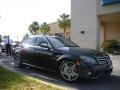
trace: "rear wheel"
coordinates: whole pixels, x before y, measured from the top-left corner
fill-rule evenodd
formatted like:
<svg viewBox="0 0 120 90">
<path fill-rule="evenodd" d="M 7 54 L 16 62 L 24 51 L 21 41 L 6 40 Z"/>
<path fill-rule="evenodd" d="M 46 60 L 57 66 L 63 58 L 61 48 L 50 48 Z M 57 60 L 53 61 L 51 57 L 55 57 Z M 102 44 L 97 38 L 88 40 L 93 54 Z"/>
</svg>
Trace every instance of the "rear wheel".
<svg viewBox="0 0 120 90">
<path fill-rule="evenodd" d="M 20 68 L 23 67 L 22 59 L 21 58 L 19 54 L 16 54 L 14 57 L 14 62 L 15 66 Z"/>
<path fill-rule="evenodd" d="M 59 73 L 61 77 L 65 80 L 70 82 L 75 81 L 79 78 L 79 70 L 74 62 L 69 61 L 65 61 L 61 63 L 59 69 Z"/>
<path fill-rule="evenodd" d="M 0 55 L 2 52 L 2 47 L 0 45 Z"/>
</svg>

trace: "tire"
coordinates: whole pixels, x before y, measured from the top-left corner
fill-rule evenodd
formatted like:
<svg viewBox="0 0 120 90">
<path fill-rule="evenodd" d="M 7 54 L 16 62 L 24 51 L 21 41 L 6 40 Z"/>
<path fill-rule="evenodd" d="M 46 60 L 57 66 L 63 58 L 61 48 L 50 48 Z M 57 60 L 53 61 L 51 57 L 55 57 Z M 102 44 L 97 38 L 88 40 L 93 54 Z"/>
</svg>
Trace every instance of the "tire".
<svg viewBox="0 0 120 90">
<path fill-rule="evenodd" d="M 0 45 L 0 56 L 2 53 L 2 47 Z"/>
<path fill-rule="evenodd" d="M 14 57 L 14 63 L 16 67 L 20 68 L 24 67 L 23 66 L 22 60 L 19 54 L 16 54 Z"/>
<path fill-rule="evenodd" d="M 60 64 L 59 69 L 59 73 L 62 79 L 66 81 L 71 82 L 78 80 L 79 76 L 79 70 L 74 62 L 70 61 L 64 61 Z"/>
</svg>

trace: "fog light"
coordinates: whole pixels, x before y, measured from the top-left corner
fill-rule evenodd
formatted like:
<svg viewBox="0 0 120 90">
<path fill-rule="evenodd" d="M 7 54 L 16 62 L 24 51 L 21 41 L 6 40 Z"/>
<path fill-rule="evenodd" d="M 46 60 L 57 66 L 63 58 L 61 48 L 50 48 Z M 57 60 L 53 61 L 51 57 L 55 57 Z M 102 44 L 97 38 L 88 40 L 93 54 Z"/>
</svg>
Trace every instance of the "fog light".
<svg viewBox="0 0 120 90">
<path fill-rule="evenodd" d="M 93 73 L 89 72 L 88 71 L 88 75 L 91 75 Z"/>
</svg>

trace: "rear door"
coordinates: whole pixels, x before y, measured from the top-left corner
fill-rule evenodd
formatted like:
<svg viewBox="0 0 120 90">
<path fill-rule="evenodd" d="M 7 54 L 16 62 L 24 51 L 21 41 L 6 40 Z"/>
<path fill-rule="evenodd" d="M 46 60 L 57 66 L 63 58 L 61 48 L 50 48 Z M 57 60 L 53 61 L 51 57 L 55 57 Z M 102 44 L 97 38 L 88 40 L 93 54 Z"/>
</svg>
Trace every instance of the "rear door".
<svg viewBox="0 0 120 90">
<path fill-rule="evenodd" d="M 35 37 L 28 37 L 22 44 L 22 48 L 23 48 L 21 52 L 21 56 L 22 56 L 24 62 L 29 64 L 33 64 L 34 58 L 33 59 L 33 54 L 35 42 L 36 41 Z"/>
</svg>

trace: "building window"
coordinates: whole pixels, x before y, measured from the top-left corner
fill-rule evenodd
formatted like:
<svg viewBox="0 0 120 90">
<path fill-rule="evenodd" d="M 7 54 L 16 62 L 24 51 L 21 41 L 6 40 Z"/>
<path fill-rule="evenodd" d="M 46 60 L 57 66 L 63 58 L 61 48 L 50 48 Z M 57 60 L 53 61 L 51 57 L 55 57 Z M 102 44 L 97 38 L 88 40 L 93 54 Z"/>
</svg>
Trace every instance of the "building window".
<svg viewBox="0 0 120 90">
<path fill-rule="evenodd" d="M 55 36 L 58 36 L 63 37 L 63 34 L 61 33 L 55 33 Z"/>
</svg>

